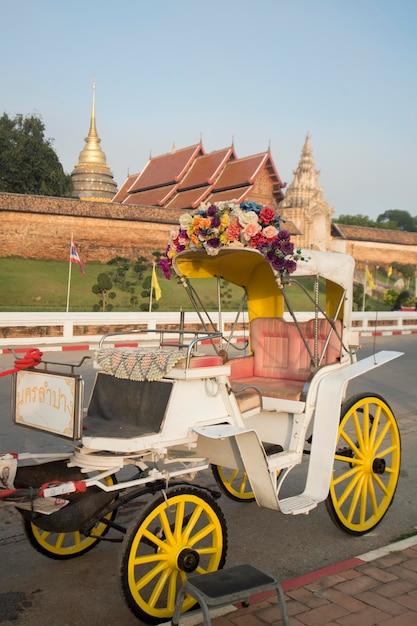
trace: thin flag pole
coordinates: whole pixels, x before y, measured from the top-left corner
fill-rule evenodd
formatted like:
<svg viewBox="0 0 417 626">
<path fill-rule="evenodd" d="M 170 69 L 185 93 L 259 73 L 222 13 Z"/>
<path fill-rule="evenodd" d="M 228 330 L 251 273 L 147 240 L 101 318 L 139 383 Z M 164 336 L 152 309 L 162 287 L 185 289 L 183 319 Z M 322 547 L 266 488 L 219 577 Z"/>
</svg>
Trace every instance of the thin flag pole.
<svg viewBox="0 0 417 626">
<path fill-rule="evenodd" d="M 73 234 L 71 234 L 70 252 L 69 259 L 69 270 L 68 275 L 67 296 L 66 311 L 68 314 L 69 310 L 70 291 L 71 277 L 71 270 L 72 266 L 71 257 L 71 252 L 73 241 Z"/>
<path fill-rule="evenodd" d="M 153 282 L 152 277 L 153 279 L 153 273 L 151 276 L 150 297 L 149 304 L 149 313 L 153 312 L 152 311 L 152 307 L 153 291 Z"/>
<path fill-rule="evenodd" d="M 368 261 L 366 261 L 365 266 L 364 278 L 363 287 L 363 295 L 362 310 L 364 313 L 365 309 L 366 296 L 367 284 L 367 275 L 368 265 Z"/>
</svg>

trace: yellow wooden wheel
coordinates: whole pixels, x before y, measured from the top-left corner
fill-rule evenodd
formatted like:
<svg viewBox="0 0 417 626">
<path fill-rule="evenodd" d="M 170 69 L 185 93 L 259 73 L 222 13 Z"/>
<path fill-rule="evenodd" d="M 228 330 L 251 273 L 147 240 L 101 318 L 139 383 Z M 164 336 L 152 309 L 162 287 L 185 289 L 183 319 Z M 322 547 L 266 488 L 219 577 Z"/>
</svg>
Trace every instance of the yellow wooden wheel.
<svg viewBox="0 0 417 626">
<path fill-rule="evenodd" d="M 109 531 L 109 526 L 104 522 L 97 523 L 91 530 L 91 535 L 89 536 L 83 534 L 78 530 L 67 532 L 56 532 L 52 530 L 44 530 L 28 519 L 24 519 L 23 522 L 25 533 L 31 545 L 39 552 L 45 556 L 58 560 L 62 560 L 74 558 L 86 553 L 98 544 L 99 538 L 105 535 Z M 113 485 L 116 481 L 115 476 L 110 476 L 105 479 L 106 485 Z M 113 520 L 116 515 L 116 509 L 103 517 L 107 520 Z"/>
<path fill-rule="evenodd" d="M 185 486 L 172 488 L 159 494 L 142 512 L 140 518 L 133 523 L 124 539 L 120 562 L 120 571 L 122 591 L 128 605 L 134 614 L 146 623 L 155 624 L 169 620 L 173 614 L 178 590 L 190 573 L 206 573 L 222 568 L 225 562 L 227 547 L 227 535 L 226 524 L 223 514 L 213 498 L 208 492 L 198 488 Z M 182 610 L 187 611 L 195 604 L 195 600 L 187 595 Z"/>
<path fill-rule="evenodd" d="M 331 517 L 338 527 L 350 534 L 361 535 L 370 531 L 381 521 L 392 503 L 398 482 L 400 468 L 401 446 L 400 436 L 396 420 L 389 406 L 382 397 L 376 394 L 371 395 L 361 394 L 350 399 L 342 408 L 342 415 L 340 423 L 334 463 L 334 471 L 326 504 Z"/>
<path fill-rule="evenodd" d="M 212 465 L 211 468 L 217 484 L 228 497 L 233 500 L 247 502 L 253 502 L 255 498 L 246 472 L 240 470 L 227 468 L 216 465 Z"/>
</svg>

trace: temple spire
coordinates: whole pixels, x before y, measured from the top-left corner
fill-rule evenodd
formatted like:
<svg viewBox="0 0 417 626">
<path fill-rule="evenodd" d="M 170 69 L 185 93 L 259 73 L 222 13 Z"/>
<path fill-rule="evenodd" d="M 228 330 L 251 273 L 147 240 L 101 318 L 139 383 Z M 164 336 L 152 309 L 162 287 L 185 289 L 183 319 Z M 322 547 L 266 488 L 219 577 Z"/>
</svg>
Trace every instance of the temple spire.
<svg viewBox="0 0 417 626">
<path fill-rule="evenodd" d="M 92 100 L 92 106 L 91 117 L 90 126 L 89 130 L 88 137 L 97 137 L 99 143 L 101 141 L 99 140 L 96 128 L 95 111 L 95 100 L 96 82 L 94 78 L 92 87 L 93 91 Z"/>
<path fill-rule="evenodd" d="M 90 124 L 88 135 L 85 139 L 85 144 L 83 149 L 80 153 L 78 163 L 71 174 L 74 188 L 73 195 L 82 199 L 103 201 L 112 199 L 117 191 L 117 184 L 113 179 L 113 175 L 106 163 L 106 156 L 100 146 L 101 141 L 98 135 L 96 127 L 96 112 L 95 110 L 96 82 L 94 78 L 92 88 L 93 88 Z"/>
<path fill-rule="evenodd" d="M 319 184 L 320 171 L 316 170 L 311 142 L 310 133 L 307 133 L 297 168 L 293 172 L 294 177 L 287 189 L 284 200 L 279 204 L 283 218 L 293 222 L 301 233 L 296 244 L 306 248 L 326 249 L 330 246 L 329 241 L 331 221 L 331 216 L 334 211 L 323 198 L 323 191 Z"/>
</svg>

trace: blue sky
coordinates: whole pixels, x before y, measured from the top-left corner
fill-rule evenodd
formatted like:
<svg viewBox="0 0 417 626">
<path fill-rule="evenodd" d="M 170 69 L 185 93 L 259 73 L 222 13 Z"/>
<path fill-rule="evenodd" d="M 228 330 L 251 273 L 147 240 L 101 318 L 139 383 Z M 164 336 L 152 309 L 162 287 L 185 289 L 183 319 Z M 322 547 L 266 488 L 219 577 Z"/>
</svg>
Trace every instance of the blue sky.
<svg viewBox="0 0 417 626">
<path fill-rule="evenodd" d="M 71 0 L 0 0 L 2 27 L 0 46 L 1 114 L 40 115 L 66 172 L 70 173 L 77 161 L 89 128 L 93 79 L 96 79 L 96 125 L 108 163 L 120 187 L 128 172 L 137 173 L 144 167 L 151 151 L 154 156 L 170 151 L 174 142 L 178 149 L 198 142 L 201 136 L 207 152 L 233 144 L 239 157 L 266 151 L 270 142 L 272 155 L 282 179 L 290 184 L 307 132 L 311 135 L 314 157 L 325 199 L 335 210 L 335 215 L 362 213 L 374 219 L 388 209 L 405 210 L 417 216 L 417 2 L 413 0 L 141 0 Z"/>
</svg>

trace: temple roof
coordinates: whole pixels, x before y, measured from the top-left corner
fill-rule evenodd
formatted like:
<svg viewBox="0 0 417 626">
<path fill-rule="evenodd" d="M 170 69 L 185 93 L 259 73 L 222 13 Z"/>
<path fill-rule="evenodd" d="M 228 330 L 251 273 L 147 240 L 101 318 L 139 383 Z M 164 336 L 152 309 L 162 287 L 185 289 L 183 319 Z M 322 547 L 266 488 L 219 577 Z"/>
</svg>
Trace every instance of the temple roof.
<svg viewBox="0 0 417 626">
<path fill-rule="evenodd" d="M 167 184 L 181 181 L 184 176 L 193 163 L 197 156 L 204 154 L 204 150 L 201 144 L 193 146 L 155 157 L 149 158 L 148 162 L 129 190 L 129 194 Z"/>
<path fill-rule="evenodd" d="M 154 206 L 164 206 L 175 191 L 176 187 L 177 186 L 174 184 L 148 189 L 127 195 L 127 196 L 123 203 L 126 204 L 130 204 Z"/>
<path fill-rule="evenodd" d="M 184 177 L 178 189 L 180 191 L 198 186 L 215 183 L 214 182 L 225 165 L 230 159 L 236 159 L 236 155 L 233 147 L 230 147 L 203 155 L 196 159 Z"/>
<path fill-rule="evenodd" d="M 269 152 L 247 157 L 237 160 L 228 162 L 222 173 L 214 186 L 214 190 L 221 190 L 234 188 L 253 183 L 262 166 L 267 162 L 270 157 Z"/>
<path fill-rule="evenodd" d="M 150 158 L 142 171 L 137 175 L 129 176 L 112 201 L 126 204 L 151 205 L 188 210 L 197 208 L 202 201 L 228 201 L 235 200 L 239 202 L 250 199 L 258 176 L 264 171 L 270 182 L 271 198 L 279 202 L 283 199 L 282 189 L 285 185 L 281 180 L 269 151 L 239 159 L 235 152 L 234 146 L 206 153 L 201 143 L 158 156 Z"/>
<path fill-rule="evenodd" d="M 350 240 L 362 241 L 388 244 L 393 243 L 401 245 L 417 245 L 417 233 L 398 230 L 393 230 L 367 227 L 342 224 L 333 222 L 331 235 L 334 237 Z"/>
<path fill-rule="evenodd" d="M 126 198 L 128 194 L 128 190 L 136 179 L 137 178 L 137 174 L 133 174 L 135 175 L 129 175 L 121 187 L 111 201 L 116 202 L 122 202 L 122 200 Z"/>
</svg>

